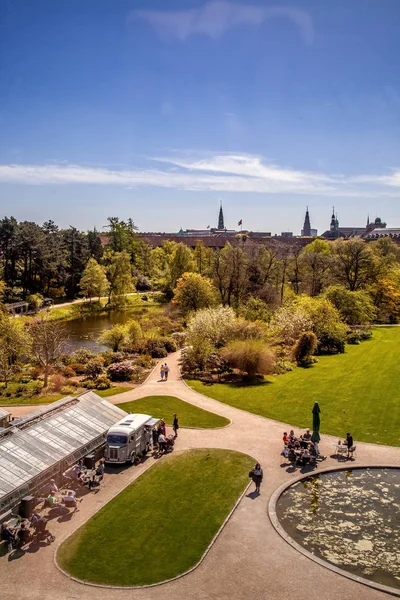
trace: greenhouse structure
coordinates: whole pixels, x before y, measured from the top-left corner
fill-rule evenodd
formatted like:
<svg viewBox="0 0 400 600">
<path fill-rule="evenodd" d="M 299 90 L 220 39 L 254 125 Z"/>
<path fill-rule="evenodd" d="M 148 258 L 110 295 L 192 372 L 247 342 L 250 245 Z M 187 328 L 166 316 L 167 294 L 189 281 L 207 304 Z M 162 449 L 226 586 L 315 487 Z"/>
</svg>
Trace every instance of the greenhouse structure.
<svg viewBox="0 0 400 600">
<path fill-rule="evenodd" d="M 12 426 L 0 431 L 0 515 L 17 507 L 22 498 L 28 495 L 36 496 L 51 478 L 58 478 L 80 459 L 95 451 L 105 444 L 106 434 L 109 428 L 128 413 L 92 392 L 87 392 L 76 397 L 67 397 L 30 413 L 24 417 L 13 421 Z"/>
</svg>

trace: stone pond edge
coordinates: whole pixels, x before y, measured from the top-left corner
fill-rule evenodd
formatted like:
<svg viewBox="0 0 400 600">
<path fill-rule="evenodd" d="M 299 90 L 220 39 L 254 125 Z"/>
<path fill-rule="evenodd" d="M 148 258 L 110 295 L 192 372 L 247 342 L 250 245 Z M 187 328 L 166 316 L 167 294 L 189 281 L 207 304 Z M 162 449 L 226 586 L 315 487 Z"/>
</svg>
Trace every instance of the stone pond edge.
<svg viewBox="0 0 400 600">
<path fill-rule="evenodd" d="M 370 469 L 400 469 L 399 465 L 377 464 L 366 464 L 364 465 L 355 465 L 330 467 L 298 476 L 283 484 L 274 491 L 268 503 L 268 515 L 272 525 L 276 531 L 292 548 L 321 566 L 358 583 L 396 597 L 400 597 L 400 590 L 392 587 L 377 583 L 363 577 L 355 575 L 328 562 L 316 556 L 297 543 L 283 528 L 276 514 L 276 506 L 278 501 L 281 496 L 288 488 L 301 481 L 312 477 L 316 475 L 349 470 Z"/>
</svg>

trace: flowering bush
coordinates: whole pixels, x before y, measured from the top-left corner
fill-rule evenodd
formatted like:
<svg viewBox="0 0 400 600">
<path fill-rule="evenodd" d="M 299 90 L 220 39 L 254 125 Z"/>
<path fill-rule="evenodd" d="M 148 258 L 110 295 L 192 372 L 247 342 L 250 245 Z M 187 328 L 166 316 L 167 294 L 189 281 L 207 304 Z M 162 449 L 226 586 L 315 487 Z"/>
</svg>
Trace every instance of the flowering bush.
<svg viewBox="0 0 400 600">
<path fill-rule="evenodd" d="M 117 363 L 113 363 L 108 367 L 107 372 L 109 376 L 112 381 L 121 381 L 128 380 L 132 379 L 135 374 L 138 368 L 134 366 L 131 361 L 125 360 Z"/>
<path fill-rule="evenodd" d="M 219 348 L 226 344 L 232 337 L 233 330 L 235 326 L 235 315 L 232 308 L 221 306 L 217 308 L 209 308 L 198 311 L 193 317 L 188 324 L 187 339 L 188 344 L 195 346 L 202 342 L 208 342 L 213 347 Z"/>
</svg>

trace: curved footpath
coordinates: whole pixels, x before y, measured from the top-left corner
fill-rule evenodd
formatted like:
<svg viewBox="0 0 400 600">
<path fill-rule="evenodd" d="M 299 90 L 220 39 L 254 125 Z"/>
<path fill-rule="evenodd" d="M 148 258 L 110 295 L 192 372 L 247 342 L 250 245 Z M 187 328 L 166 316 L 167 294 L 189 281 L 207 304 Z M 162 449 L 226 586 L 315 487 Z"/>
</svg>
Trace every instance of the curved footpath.
<svg viewBox="0 0 400 600">
<path fill-rule="evenodd" d="M 268 500 L 277 487 L 298 475 L 298 470 L 293 473 L 280 455 L 282 433 L 289 426 L 234 408 L 199 394 L 188 388 L 180 378 L 177 353 L 168 357 L 170 373 L 168 382 L 160 382 L 158 367 L 142 386 L 110 399 L 115 403 L 127 402 L 149 395 L 171 395 L 197 406 L 229 418 L 233 424 L 222 429 L 212 430 L 180 429 L 176 447 L 180 450 L 205 447 L 234 449 L 247 453 L 261 462 L 264 470 L 264 479 L 259 497 L 245 496 L 208 555 L 196 570 L 187 576 L 154 588 L 117 590 L 103 589 L 80 584 L 64 576 L 53 564 L 54 553 L 60 542 L 153 463 L 152 457 L 139 466 L 114 471 L 106 475 L 104 484 L 98 494 L 86 496 L 77 513 L 68 521 L 62 523 L 52 520 L 49 525 L 56 536 L 56 542 L 33 553 L 27 552 L 23 557 L 7 562 L 7 557 L 0 557 L 0 573 L 3 577 L 2 600 L 72 600 L 91 600 L 95 597 L 100 600 L 179 600 L 184 598 L 222 600 L 246 600 L 253 598 L 277 600 L 291 598 L 307 600 L 311 597 L 328 600 L 351 596 L 352 600 L 383 600 L 388 595 L 352 581 L 318 565 L 293 549 L 277 534 L 270 523 L 267 512 Z M 357 443 L 356 465 L 400 465 L 400 448 Z M 337 466 L 337 461 L 329 457 L 333 450 L 332 442 L 337 439 L 324 435 L 320 446 L 322 453 L 328 456 L 323 467 Z M 152 560 L 150 547 L 143 554 L 143 560 Z M 121 548 L 121 552 L 129 552 L 129 548 Z M 167 552 L 169 540 L 164 540 Z"/>
</svg>

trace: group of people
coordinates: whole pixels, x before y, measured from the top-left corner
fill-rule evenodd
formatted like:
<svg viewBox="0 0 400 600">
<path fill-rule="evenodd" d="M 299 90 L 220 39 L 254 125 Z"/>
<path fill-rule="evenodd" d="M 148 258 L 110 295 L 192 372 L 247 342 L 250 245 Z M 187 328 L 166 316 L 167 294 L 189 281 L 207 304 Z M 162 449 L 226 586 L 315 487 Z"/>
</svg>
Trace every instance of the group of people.
<svg viewBox="0 0 400 600">
<path fill-rule="evenodd" d="M 80 483 L 81 485 L 86 486 L 87 485 L 90 491 L 95 485 L 100 485 L 100 482 L 104 479 L 105 465 L 105 460 L 102 458 L 96 468 L 92 470 L 88 470 L 85 466 L 82 459 L 72 468 L 70 474 L 73 480 Z"/>
<path fill-rule="evenodd" d="M 311 463 L 316 464 L 317 460 L 324 460 L 326 457 L 321 456 L 319 452 L 318 444 L 312 441 L 312 435 L 309 429 L 307 429 L 304 434 L 297 437 L 292 429 L 287 435 L 287 431 L 283 433 L 283 439 L 284 447 L 281 454 L 293 464 L 297 466 L 305 466 Z"/>
<path fill-rule="evenodd" d="M 171 444 L 173 445 L 173 440 L 167 437 L 166 424 L 164 419 L 161 419 L 157 427 L 154 427 L 152 433 L 153 449 L 157 451 L 161 454 L 165 453 L 168 449 Z M 179 423 L 177 414 L 175 412 L 173 422 L 174 438 L 178 436 Z"/>
<path fill-rule="evenodd" d="M 167 363 L 164 364 L 162 364 L 160 368 L 160 375 L 161 381 L 168 381 L 169 367 Z"/>
<path fill-rule="evenodd" d="M 1 523 L 0 536 L 1 540 L 6 542 L 10 551 L 15 547 L 23 548 L 36 537 L 39 539 L 43 536 L 52 540 L 55 539 L 47 529 L 48 519 L 35 512 L 32 516 L 30 521 L 27 519 L 22 519 L 18 517 L 15 525 L 11 525 L 9 522 Z"/>
</svg>

